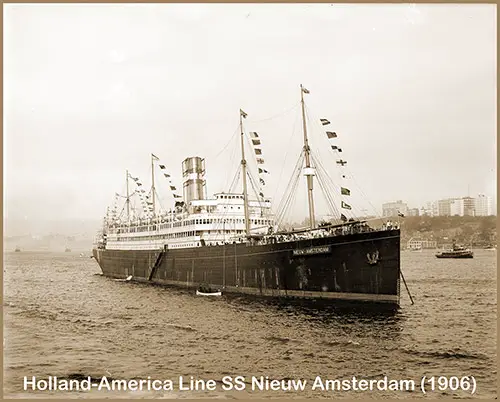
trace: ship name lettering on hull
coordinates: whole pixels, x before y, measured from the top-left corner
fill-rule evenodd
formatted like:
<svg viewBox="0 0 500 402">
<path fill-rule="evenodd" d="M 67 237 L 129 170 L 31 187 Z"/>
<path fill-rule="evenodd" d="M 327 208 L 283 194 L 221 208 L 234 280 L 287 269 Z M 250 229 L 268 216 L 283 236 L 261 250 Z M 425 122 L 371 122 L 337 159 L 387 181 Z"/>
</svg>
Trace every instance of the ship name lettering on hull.
<svg viewBox="0 0 500 402">
<path fill-rule="evenodd" d="M 317 254 L 323 254 L 330 253 L 332 247 L 328 246 L 315 246 L 317 247 L 313 247 L 301 249 L 297 249 L 293 250 L 293 256 L 301 256 Z"/>
</svg>

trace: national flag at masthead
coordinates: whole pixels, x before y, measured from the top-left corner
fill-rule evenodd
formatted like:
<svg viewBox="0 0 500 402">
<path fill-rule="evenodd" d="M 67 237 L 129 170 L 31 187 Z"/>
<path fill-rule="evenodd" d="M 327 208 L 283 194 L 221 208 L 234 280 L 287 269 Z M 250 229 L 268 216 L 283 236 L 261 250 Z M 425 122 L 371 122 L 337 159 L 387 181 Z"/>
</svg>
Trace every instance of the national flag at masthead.
<svg viewBox="0 0 500 402">
<path fill-rule="evenodd" d="M 246 114 L 241 108 L 240 110 L 240 116 L 244 118 L 248 117 L 247 116 L 247 112 Z"/>
<path fill-rule="evenodd" d="M 306 94 L 309 94 L 311 92 L 309 90 L 304 87 L 302 87 L 302 91 Z"/>
<path fill-rule="evenodd" d="M 151 154 L 151 156 L 153 159 L 154 160 L 159 160 L 159 158 L 153 154 Z"/>
</svg>

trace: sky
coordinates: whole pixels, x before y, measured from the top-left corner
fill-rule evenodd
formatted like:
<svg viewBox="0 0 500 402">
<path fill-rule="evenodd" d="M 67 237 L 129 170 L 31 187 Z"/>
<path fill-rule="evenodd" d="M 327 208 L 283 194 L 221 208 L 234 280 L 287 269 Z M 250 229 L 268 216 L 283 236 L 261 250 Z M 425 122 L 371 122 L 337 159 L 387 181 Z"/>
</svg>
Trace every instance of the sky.
<svg viewBox="0 0 500 402">
<path fill-rule="evenodd" d="M 4 6 L 4 216 L 9 220 L 99 220 L 113 201 L 115 192 L 125 194 L 125 169 L 149 186 L 151 181 L 150 153 L 156 154 L 171 173 L 175 185 L 182 188 L 181 163 L 187 156 L 205 157 L 208 195 L 228 189 L 239 162 L 238 124 L 240 107 L 249 115 L 244 121 L 245 132 L 258 131 L 269 176 L 264 193 L 274 198 L 273 205 L 278 206 L 302 147 L 300 84 L 310 91 L 305 97 L 309 138 L 334 182 L 339 179 L 338 156 L 331 151 L 319 118 L 331 120 L 328 130 L 336 131 L 348 174 L 351 202 L 357 210 L 380 211 L 382 203 L 400 199 L 417 208 L 432 200 L 484 193 L 496 197 L 496 5 L 412 4 L 371 5 L 309 4 L 8 4 Z M 304 177 L 290 217 L 299 220 L 307 215 Z M 156 171 L 162 206 L 172 202 L 167 183 Z M 318 194 L 318 213 L 324 203 Z"/>
</svg>

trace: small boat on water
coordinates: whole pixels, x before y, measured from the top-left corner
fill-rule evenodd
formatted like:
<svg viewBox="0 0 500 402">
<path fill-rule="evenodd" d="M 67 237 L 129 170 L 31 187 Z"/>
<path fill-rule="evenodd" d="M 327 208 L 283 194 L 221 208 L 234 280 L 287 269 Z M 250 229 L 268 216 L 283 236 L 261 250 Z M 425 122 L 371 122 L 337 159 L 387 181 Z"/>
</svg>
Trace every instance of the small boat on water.
<svg viewBox="0 0 500 402">
<path fill-rule="evenodd" d="M 66 253 L 71 252 L 71 249 L 67 247 L 65 248 L 65 252 L 68 252 Z"/>
<path fill-rule="evenodd" d="M 221 291 L 215 292 L 206 293 L 204 292 L 200 292 L 198 289 L 196 292 L 197 297 L 198 296 L 222 296 L 222 292 Z"/>
<path fill-rule="evenodd" d="M 196 295 L 199 296 L 222 296 L 222 292 L 220 289 L 214 290 L 212 288 L 205 286 L 200 286 L 196 291 Z"/>
<path fill-rule="evenodd" d="M 437 258 L 473 258 L 473 252 L 469 249 L 462 246 L 458 246 L 455 242 L 453 242 L 452 249 L 440 251 L 436 255 Z"/>
<path fill-rule="evenodd" d="M 17 246 L 16 245 L 15 252 L 21 252 L 21 250 L 19 246 Z"/>
<path fill-rule="evenodd" d="M 116 281 L 120 282 L 131 281 L 131 280 L 133 276 L 131 275 L 130 274 L 127 278 L 123 279 L 113 279 Z"/>
</svg>

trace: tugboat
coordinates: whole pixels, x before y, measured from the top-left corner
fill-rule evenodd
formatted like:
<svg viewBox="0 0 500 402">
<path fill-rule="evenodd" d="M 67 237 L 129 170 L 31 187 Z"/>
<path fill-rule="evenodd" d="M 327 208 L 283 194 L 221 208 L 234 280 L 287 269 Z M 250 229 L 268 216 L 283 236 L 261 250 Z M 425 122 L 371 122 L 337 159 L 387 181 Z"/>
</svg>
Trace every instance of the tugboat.
<svg viewBox="0 0 500 402">
<path fill-rule="evenodd" d="M 452 249 L 448 250 L 444 250 L 436 254 L 437 259 L 438 258 L 473 258 L 473 252 L 469 249 L 462 246 L 460 246 L 456 245 L 455 241 L 453 241 Z"/>
</svg>

